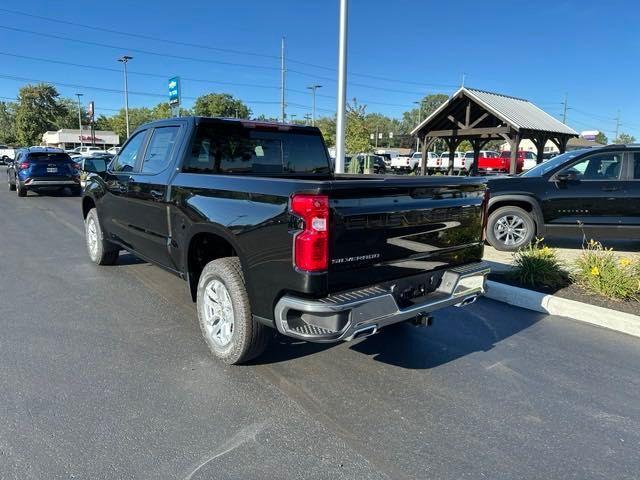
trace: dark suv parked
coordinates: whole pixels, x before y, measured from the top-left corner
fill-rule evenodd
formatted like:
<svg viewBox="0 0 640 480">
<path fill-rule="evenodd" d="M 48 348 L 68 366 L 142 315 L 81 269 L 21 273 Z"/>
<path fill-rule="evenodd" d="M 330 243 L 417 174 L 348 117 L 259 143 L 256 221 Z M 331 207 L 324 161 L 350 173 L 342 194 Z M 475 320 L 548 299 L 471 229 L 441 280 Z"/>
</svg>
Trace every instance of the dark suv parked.
<svg viewBox="0 0 640 480">
<path fill-rule="evenodd" d="M 584 234 L 597 240 L 616 238 L 640 239 L 640 145 L 612 145 L 604 148 L 571 151 L 555 157 L 516 177 L 502 177 L 489 180 L 490 198 L 487 237 L 488 242 L 498 250 L 513 251 L 527 244 L 536 236 L 572 236 Z"/>
<path fill-rule="evenodd" d="M 68 154 L 59 149 L 32 147 L 19 150 L 16 154 L 15 160 L 10 163 L 7 172 L 7 182 L 11 191 L 15 190 L 20 197 L 26 196 L 28 190 L 71 188 L 72 192 L 77 195 L 81 194 L 79 165 L 74 162 Z"/>
</svg>

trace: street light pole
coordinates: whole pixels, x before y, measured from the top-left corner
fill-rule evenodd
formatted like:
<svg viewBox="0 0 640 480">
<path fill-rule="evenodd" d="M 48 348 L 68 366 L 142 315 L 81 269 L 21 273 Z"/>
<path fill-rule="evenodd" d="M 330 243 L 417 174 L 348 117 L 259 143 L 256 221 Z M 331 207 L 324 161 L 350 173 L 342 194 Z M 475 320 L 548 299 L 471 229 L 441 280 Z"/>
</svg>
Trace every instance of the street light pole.
<svg viewBox="0 0 640 480">
<path fill-rule="evenodd" d="M 315 126 L 316 112 L 316 91 L 317 89 L 322 87 L 322 85 L 312 85 L 310 86 L 306 87 L 312 91 L 312 126 Z"/>
<path fill-rule="evenodd" d="M 84 95 L 80 93 L 76 93 L 76 94 L 78 101 L 78 113 L 79 129 L 79 133 L 80 145 L 82 148 L 83 144 L 82 126 L 81 113 L 81 102 L 80 97 Z"/>
<path fill-rule="evenodd" d="M 348 7 L 348 0 L 340 0 L 339 7 L 339 38 L 338 61 L 338 80 L 337 103 L 336 140 L 336 148 L 335 173 L 344 173 L 345 151 L 346 104 L 346 85 L 347 51 Z"/>
<path fill-rule="evenodd" d="M 124 55 L 117 60 L 123 64 L 124 68 L 124 78 L 125 110 L 126 130 L 127 138 L 129 138 L 130 134 L 129 116 L 128 101 L 128 84 L 127 65 L 128 61 L 134 57 Z"/>
</svg>

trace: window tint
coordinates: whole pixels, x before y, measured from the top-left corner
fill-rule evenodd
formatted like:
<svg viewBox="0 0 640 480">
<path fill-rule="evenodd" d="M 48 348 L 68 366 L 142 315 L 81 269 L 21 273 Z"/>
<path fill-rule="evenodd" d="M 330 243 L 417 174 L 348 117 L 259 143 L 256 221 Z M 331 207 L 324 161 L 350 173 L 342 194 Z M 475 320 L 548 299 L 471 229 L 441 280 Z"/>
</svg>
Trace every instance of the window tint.
<svg viewBox="0 0 640 480">
<path fill-rule="evenodd" d="M 623 154 L 622 152 L 608 152 L 592 155 L 587 157 L 575 164 L 563 170 L 562 173 L 573 175 L 578 179 L 587 180 L 609 180 L 618 179 L 620 174 Z"/>
<path fill-rule="evenodd" d="M 634 163 L 633 178 L 636 179 L 640 179 L 640 152 L 636 153 L 634 153 Z"/>
<path fill-rule="evenodd" d="M 268 131 L 245 127 L 241 124 L 219 124 L 199 125 L 192 147 L 191 156 L 182 170 L 194 173 L 259 174 L 330 174 L 330 169 L 326 150 L 320 136 L 298 131 Z"/>
<path fill-rule="evenodd" d="M 157 173 L 165 169 L 168 165 L 171 159 L 171 155 L 174 147 L 177 134 L 179 127 L 175 126 L 169 127 L 161 127 L 155 128 L 146 150 L 143 163 L 142 173 Z"/>
<path fill-rule="evenodd" d="M 41 161 L 46 162 L 64 162 L 70 160 L 70 156 L 65 153 L 51 152 L 31 152 L 28 156 L 29 160 L 35 161 L 37 162 Z"/>
<path fill-rule="evenodd" d="M 140 147 L 146 135 L 146 131 L 142 131 L 133 136 L 127 143 L 125 147 L 121 151 L 113 163 L 112 171 L 119 172 L 130 172 L 134 171 Z"/>
</svg>

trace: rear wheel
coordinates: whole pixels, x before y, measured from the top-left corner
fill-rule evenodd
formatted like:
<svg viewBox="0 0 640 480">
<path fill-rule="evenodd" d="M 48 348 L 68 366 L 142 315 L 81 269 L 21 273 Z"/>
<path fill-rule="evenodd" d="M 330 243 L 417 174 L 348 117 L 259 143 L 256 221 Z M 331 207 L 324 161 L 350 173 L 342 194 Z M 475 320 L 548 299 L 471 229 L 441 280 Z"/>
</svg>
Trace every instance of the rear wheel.
<svg viewBox="0 0 640 480">
<path fill-rule="evenodd" d="M 15 187 L 14 187 L 17 192 L 18 197 L 26 197 L 27 195 L 27 188 L 21 185 L 20 181 L 16 178 L 15 183 Z"/>
<path fill-rule="evenodd" d="M 99 265 L 112 265 L 116 263 L 119 255 L 119 250 L 118 246 L 104 239 L 104 235 L 101 229 L 96 209 L 92 208 L 89 212 L 85 220 L 85 230 L 87 249 L 90 257 L 93 262 Z"/>
<path fill-rule="evenodd" d="M 199 280 L 197 294 L 197 307 L 199 322 L 203 336 L 212 354 L 228 364 L 236 364 L 248 361 L 262 354 L 268 344 L 269 338 L 268 328 L 253 319 L 240 262 L 237 257 L 227 257 L 211 261 L 204 267 Z"/>
<path fill-rule="evenodd" d="M 505 251 L 515 251 L 522 247 L 527 245 L 533 240 L 535 233 L 535 223 L 530 213 L 521 208 L 513 206 L 505 206 L 497 209 L 491 213 L 488 219 L 487 230 L 487 239 L 490 244 L 498 250 Z"/>
<path fill-rule="evenodd" d="M 11 182 L 11 177 L 8 172 L 7 175 L 7 180 L 8 186 L 10 191 L 15 191 L 16 189 L 16 184 Z"/>
</svg>

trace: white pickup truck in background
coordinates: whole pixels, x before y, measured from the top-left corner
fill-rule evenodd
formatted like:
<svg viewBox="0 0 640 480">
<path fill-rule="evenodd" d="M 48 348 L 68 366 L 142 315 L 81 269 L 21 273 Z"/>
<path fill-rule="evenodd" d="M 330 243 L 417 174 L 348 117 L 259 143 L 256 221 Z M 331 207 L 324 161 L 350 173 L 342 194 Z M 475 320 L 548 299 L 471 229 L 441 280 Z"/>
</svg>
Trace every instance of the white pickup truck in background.
<svg viewBox="0 0 640 480">
<path fill-rule="evenodd" d="M 8 162 L 9 161 L 14 159 L 15 155 L 15 149 L 11 147 L 9 147 L 5 145 L 0 145 L 0 163 L 3 164 L 7 164 Z"/>
</svg>

